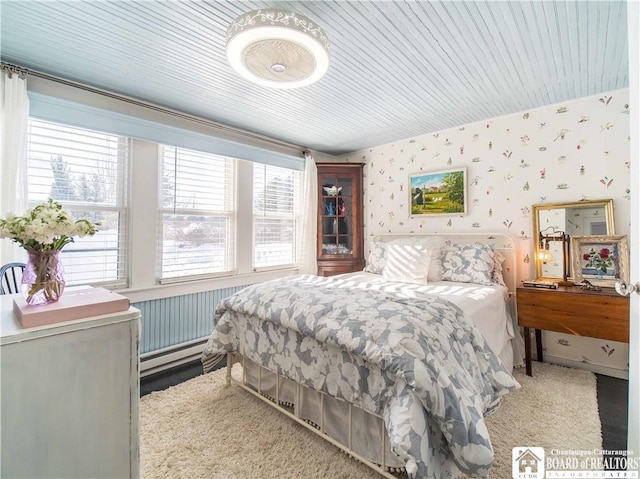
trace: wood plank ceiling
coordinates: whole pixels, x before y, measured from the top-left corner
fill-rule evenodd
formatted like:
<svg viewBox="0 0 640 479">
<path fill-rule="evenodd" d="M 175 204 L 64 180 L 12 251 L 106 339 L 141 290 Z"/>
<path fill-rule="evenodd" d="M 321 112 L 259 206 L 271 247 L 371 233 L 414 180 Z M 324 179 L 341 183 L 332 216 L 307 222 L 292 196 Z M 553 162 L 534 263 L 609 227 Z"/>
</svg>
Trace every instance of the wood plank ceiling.
<svg viewBox="0 0 640 479">
<path fill-rule="evenodd" d="M 1 61 L 138 99 L 326 153 L 338 155 L 468 123 L 595 94 L 628 87 L 627 3 L 619 1 L 348 1 L 295 1 L 273 2 L 241 1 L 1 1 Z M 274 90 L 254 85 L 238 77 L 229 67 L 225 55 L 225 33 L 230 22 L 244 12 L 267 7 L 298 11 L 316 21 L 326 32 L 331 43 L 331 64 L 328 74 L 317 84 L 294 90 Z"/>
</svg>

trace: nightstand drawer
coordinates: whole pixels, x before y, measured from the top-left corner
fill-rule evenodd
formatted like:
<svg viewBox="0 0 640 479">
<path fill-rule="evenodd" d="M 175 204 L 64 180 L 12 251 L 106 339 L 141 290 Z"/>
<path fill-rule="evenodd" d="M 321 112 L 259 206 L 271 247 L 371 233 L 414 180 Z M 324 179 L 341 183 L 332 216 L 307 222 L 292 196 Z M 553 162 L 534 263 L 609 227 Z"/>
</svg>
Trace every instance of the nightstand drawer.
<svg viewBox="0 0 640 479">
<path fill-rule="evenodd" d="M 516 289 L 517 303 L 518 324 L 523 327 L 531 328 L 589 337 L 629 343 L 629 298 L 621 296 L 610 289 L 604 289 L 600 291 L 591 291 L 583 290 L 578 287 L 560 287 L 555 290 L 551 290 L 521 287 Z"/>
<path fill-rule="evenodd" d="M 620 296 L 612 289 L 605 288 L 600 291 L 583 290 L 578 287 L 561 286 L 557 289 L 544 289 L 521 287 L 516 288 L 516 304 L 518 323 L 524 330 L 526 374 L 532 376 L 530 327 L 535 329 L 538 361 L 543 361 L 543 354 L 541 329 L 568 334 L 629 343 L 629 297 Z"/>
</svg>

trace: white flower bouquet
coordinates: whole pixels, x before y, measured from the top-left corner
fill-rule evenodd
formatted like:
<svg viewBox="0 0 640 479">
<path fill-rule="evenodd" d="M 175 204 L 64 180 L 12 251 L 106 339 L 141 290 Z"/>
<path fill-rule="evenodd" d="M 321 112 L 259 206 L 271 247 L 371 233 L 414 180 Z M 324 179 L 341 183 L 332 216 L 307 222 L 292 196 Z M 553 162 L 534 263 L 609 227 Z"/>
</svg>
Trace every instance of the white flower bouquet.
<svg viewBox="0 0 640 479">
<path fill-rule="evenodd" d="M 29 261 L 23 275 L 23 291 L 28 304 L 47 303 L 57 301 L 62 294 L 64 287 L 64 281 L 58 255 L 60 250 L 69 243 L 74 241 L 73 237 L 91 236 L 96 233 L 96 225 L 87 219 L 74 220 L 71 214 L 63 208 L 61 204 L 49 198 L 48 202 L 40 204 L 22 216 L 9 215 L 4 219 L 0 219 L 0 238 L 7 238 L 19 244 L 26 249 L 29 255 Z"/>
<path fill-rule="evenodd" d="M 85 219 L 74 220 L 71 214 L 63 208 L 61 204 L 50 199 L 48 201 L 35 207 L 24 216 L 9 215 L 6 219 L 0 219 L 0 238 L 9 238 L 29 251 L 46 251 L 61 250 L 64 246 L 73 241 L 73 236 L 93 236 L 96 232 L 96 225 L 90 221 Z"/>
</svg>

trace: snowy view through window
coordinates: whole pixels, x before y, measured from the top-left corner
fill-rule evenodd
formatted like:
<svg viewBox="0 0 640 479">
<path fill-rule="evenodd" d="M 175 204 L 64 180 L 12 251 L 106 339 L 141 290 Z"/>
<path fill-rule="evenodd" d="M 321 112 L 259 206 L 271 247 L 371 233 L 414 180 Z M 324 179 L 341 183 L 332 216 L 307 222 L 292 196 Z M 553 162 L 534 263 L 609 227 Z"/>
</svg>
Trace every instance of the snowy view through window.
<svg viewBox="0 0 640 479">
<path fill-rule="evenodd" d="M 160 281 L 185 280 L 223 274 L 233 274 L 236 269 L 236 254 L 251 254 L 253 269 L 290 266 L 296 263 L 296 199 L 300 194 L 300 172 L 252 162 L 249 171 L 253 176 L 252 203 L 247 203 L 243 213 L 247 218 L 253 213 L 253 242 L 247 242 L 247 237 L 236 242 L 237 200 L 236 196 L 238 160 L 172 146 L 159 145 L 159 162 L 157 268 Z M 98 231 L 94 237 L 78 238 L 62 250 L 62 260 L 67 284 L 96 284 L 118 287 L 127 287 L 129 216 L 127 201 L 130 139 L 123 137 L 34 119 L 30 119 L 28 144 L 29 170 L 28 198 L 30 208 L 51 198 L 63 204 L 76 218 L 86 218 L 98 224 Z M 237 244 L 241 245 L 242 251 L 236 251 Z"/>
<path fill-rule="evenodd" d="M 126 283 L 126 239 L 127 211 L 125 206 L 126 170 L 128 154 L 128 142 L 126 138 L 37 120 L 30 118 L 28 144 L 28 199 L 30 208 L 51 198 L 63 204 L 76 218 L 87 218 L 99 225 L 95 236 L 77 239 L 62 250 L 62 260 L 67 284 L 107 283 L 118 284 Z"/>
</svg>

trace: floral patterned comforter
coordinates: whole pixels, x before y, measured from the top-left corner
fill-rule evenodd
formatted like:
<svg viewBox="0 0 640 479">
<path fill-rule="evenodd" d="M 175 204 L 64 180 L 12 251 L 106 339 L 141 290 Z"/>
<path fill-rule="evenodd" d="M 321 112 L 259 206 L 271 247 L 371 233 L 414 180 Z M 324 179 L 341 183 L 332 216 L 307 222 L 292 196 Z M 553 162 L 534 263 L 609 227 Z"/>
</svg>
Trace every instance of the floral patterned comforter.
<svg viewBox="0 0 640 479">
<path fill-rule="evenodd" d="M 461 310 L 451 303 L 435 296 L 411 297 L 375 291 L 337 287 L 331 278 L 300 275 L 250 286 L 221 301 L 215 313 L 215 326 L 203 353 L 204 369 L 210 369 L 217 359 L 228 352 L 237 352 L 275 372 L 312 388 L 349 401 L 384 418 L 393 451 L 405 461 L 408 475 L 415 478 L 434 478 L 457 477 L 460 472 L 476 477 L 487 477 L 493 461 L 493 451 L 484 418 L 499 405 L 500 397 L 520 386 L 487 345 L 477 328 L 463 319 Z"/>
</svg>

